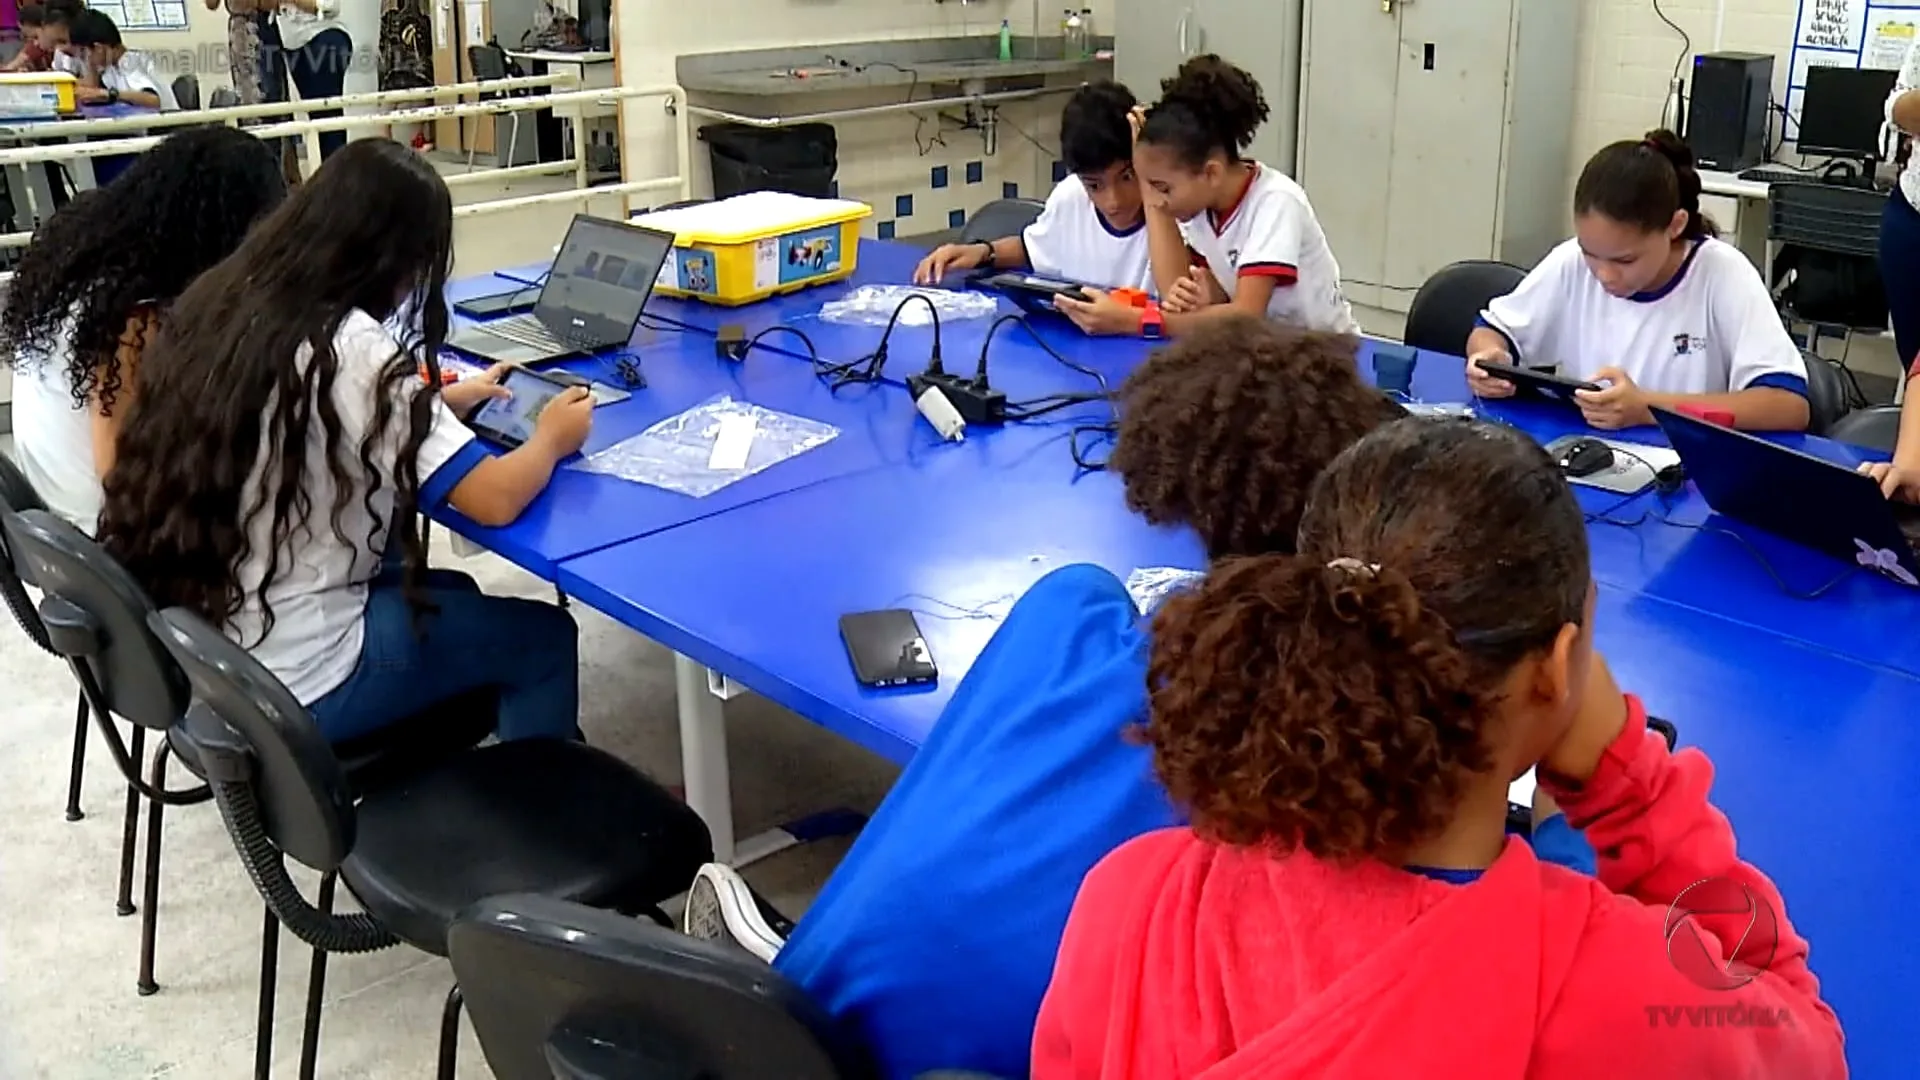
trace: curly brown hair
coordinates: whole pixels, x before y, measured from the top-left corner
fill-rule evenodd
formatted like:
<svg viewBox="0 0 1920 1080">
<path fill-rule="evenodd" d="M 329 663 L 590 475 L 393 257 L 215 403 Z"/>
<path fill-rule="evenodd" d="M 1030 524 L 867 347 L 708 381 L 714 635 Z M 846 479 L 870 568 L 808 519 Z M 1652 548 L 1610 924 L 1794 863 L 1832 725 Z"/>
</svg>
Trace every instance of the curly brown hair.
<svg viewBox="0 0 1920 1080">
<path fill-rule="evenodd" d="M 1198 532 L 1211 558 L 1291 551 L 1310 483 L 1333 458 L 1373 428 L 1405 414 L 1404 410 L 1361 381 L 1356 362 L 1358 338 L 1286 326 L 1251 316 L 1215 322 L 1153 355 L 1127 378 L 1120 392 L 1118 437 L 1107 466 L 1123 478 L 1128 506 L 1155 524 L 1189 525 Z"/>
<path fill-rule="evenodd" d="M 1505 676 L 1521 660 L 1551 646 L 1564 626 L 1582 622 L 1590 577 L 1582 513 L 1565 481 L 1540 447 L 1511 429 L 1472 421 L 1407 418 L 1369 434 L 1337 458 L 1315 484 L 1299 530 L 1299 554 L 1231 558 L 1217 565 L 1197 590 L 1169 599 L 1155 619 L 1149 673 L 1150 718 L 1145 730 L 1159 776 L 1203 836 L 1226 844 L 1303 850 L 1319 858 L 1393 857 L 1443 830 L 1470 783 L 1494 765 L 1488 733 Z"/>
</svg>

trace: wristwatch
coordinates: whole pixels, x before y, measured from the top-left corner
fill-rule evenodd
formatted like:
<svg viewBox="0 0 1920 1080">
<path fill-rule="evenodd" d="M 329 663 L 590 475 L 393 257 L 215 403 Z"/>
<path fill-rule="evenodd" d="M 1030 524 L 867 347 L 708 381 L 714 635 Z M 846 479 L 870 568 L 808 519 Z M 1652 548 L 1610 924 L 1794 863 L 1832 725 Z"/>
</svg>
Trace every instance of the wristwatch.
<svg viewBox="0 0 1920 1080">
<path fill-rule="evenodd" d="M 1164 338 L 1164 315 L 1157 302 L 1149 301 L 1142 310 L 1141 321 L 1141 337 L 1150 340 L 1158 340 Z"/>
<path fill-rule="evenodd" d="M 118 89 L 109 88 L 106 93 L 106 103 L 110 105 L 115 104 L 119 101 L 120 95 Z"/>
<path fill-rule="evenodd" d="M 984 261 L 984 265 L 990 268 L 995 267 L 995 251 L 994 242 L 987 240 L 976 241 L 986 249 L 986 253 Z"/>
</svg>

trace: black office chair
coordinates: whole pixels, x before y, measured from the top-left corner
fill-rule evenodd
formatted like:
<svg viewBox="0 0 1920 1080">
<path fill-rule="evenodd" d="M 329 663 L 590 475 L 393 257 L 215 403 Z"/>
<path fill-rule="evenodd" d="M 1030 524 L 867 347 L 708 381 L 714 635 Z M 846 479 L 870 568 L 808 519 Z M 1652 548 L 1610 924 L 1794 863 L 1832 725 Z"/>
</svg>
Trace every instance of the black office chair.
<svg viewBox="0 0 1920 1080">
<path fill-rule="evenodd" d="M 475 82 L 504 80 L 516 74 L 513 61 L 496 41 L 491 41 L 485 44 L 469 46 L 467 51 L 470 68 Z M 509 118 L 509 130 L 506 154 L 501 160 L 504 166 L 512 166 L 516 161 L 515 153 L 520 127 L 521 111 L 503 114 Z M 509 91 L 503 94 L 483 93 L 476 96 L 476 100 L 484 101 L 524 95 L 525 91 Z M 478 146 L 477 139 L 470 144 L 467 165 L 469 173 L 473 169 Z M 498 126 L 496 122 L 496 141 Z"/>
<path fill-rule="evenodd" d="M 237 106 L 241 103 L 239 96 L 234 90 L 228 87 L 216 87 L 207 98 L 207 108 L 212 109 L 227 108 Z"/>
<path fill-rule="evenodd" d="M 196 76 L 190 73 L 179 76 L 172 81 L 172 91 L 180 110 L 197 110 L 201 108 L 201 98 L 200 87 Z"/>
<path fill-rule="evenodd" d="M 1003 198 L 989 202 L 967 219 L 962 228 L 959 239 L 963 244 L 990 241 L 1020 234 L 1038 219 L 1044 208 L 1044 203 L 1032 199 L 1016 198 Z"/>
<path fill-rule="evenodd" d="M 158 991 L 154 972 L 164 807 L 204 802 L 213 797 L 206 785 L 179 791 L 167 788 L 169 757 L 176 757 L 198 779 L 205 780 L 204 768 L 176 727 L 188 704 L 188 680 L 147 626 L 154 609 L 143 591 L 115 560 L 72 526 L 43 510 L 8 516 L 0 526 L 34 585 L 44 591 L 40 612 L 49 633 L 51 650 L 68 658 L 111 752 L 130 786 L 124 833 L 118 912 L 132 915 L 131 891 L 139 796 L 149 799 L 137 989 L 143 997 Z M 473 747 L 494 729 L 495 696 L 488 691 L 463 698 L 335 748 L 358 790 L 375 789 L 396 783 L 452 753 Z M 166 733 L 144 782 L 140 778 L 146 730 Z M 135 724 L 131 746 L 123 743 L 111 717 L 118 715 Z"/>
<path fill-rule="evenodd" d="M 1855 411 L 1840 418 L 1829 426 L 1824 433 L 1830 439 L 1891 454 L 1897 445 L 1902 407 L 1897 405 L 1885 405 Z"/>
<path fill-rule="evenodd" d="M 1791 332 L 1796 325 L 1806 327 L 1800 343 L 1806 352 L 1815 352 L 1822 337 L 1840 338 L 1843 355 L 1836 361 L 1850 407 L 1871 405 L 1846 361 L 1855 335 L 1880 336 L 1887 330 L 1887 303 L 1877 264 L 1880 223 L 1887 196 L 1875 189 L 1823 183 L 1770 184 L 1768 204 L 1768 240 L 1779 246 L 1769 276 L 1778 309 Z"/>
<path fill-rule="evenodd" d="M 1476 322 L 1491 301 L 1514 291 L 1527 275 L 1523 269 L 1501 261 L 1471 260 L 1453 263 L 1432 275 L 1419 289 L 1407 313 L 1403 343 L 1413 348 L 1462 357 Z"/>
<path fill-rule="evenodd" d="M 1806 367 L 1809 410 L 1809 433 L 1822 435 L 1852 409 L 1853 395 L 1845 374 L 1837 363 L 1810 353 L 1802 353 Z"/>
<path fill-rule="evenodd" d="M 504 895 L 487 898 L 461 914 L 447 934 L 448 955 L 488 1063 L 498 1080 L 620 1080 L 639 1076 L 734 1080 L 865 1080 L 879 1075 L 866 1053 L 845 1041 L 822 1010 L 800 990 L 752 956 L 604 911 L 535 895 Z"/>
<path fill-rule="evenodd" d="M 0 534 L 0 595 L 17 623 L 35 645 L 51 655 L 57 655 L 9 552 L 4 536 Z M 77 692 L 76 716 L 65 818 L 70 822 L 81 820 L 84 815 L 80 803 L 89 717 L 85 692 Z M 45 509 L 45 504 L 11 458 L 0 454 L 0 514 Z"/>
<path fill-rule="evenodd" d="M 707 827 L 691 809 L 625 763 L 579 742 L 537 738 L 496 744 L 459 754 L 388 789 L 358 791 L 304 709 L 269 671 L 199 617 L 177 607 L 150 617 L 150 625 L 188 675 L 195 702 L 182 729 L 206 768 L 228 832 L 267 907 L 255 1068 L 264 1080 L 271 1058 L 276 928 L 281 923 L 313 949 L 299 1076 L 311 1080 L 316 1065 L 326 954 L 376 951 L 403 942 L 435 955 L 447 956 L 449 929 L 460 912 L 490 895 L 531 892 L 669 922 L 657 904 L 684 891 L 712 853 Z M 439 1077 L 453 1077 L 462 994 L 458 984 L 449 992 L 440 1034 Z M 318 901 L 310 905 L 286 874 L 287 858 L 322 872 Z M 366 913 L 338 916 L 331 911 L 335 885 L 343 879 Z"/>
</svg>

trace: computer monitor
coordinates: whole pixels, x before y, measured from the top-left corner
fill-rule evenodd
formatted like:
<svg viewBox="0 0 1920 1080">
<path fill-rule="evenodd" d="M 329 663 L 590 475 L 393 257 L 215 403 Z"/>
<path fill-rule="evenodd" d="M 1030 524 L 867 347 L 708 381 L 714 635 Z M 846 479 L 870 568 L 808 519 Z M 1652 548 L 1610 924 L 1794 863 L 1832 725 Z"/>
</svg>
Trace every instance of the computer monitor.
<svg viewBox="0 0 1920 1080">
<path fill-rule="evenodd" d="M 1894 87 L 1897 73 L 1893 71 L 1816 66 L 1809 69 L 1803 93 L 1796 142 L 1800 154 L 1855 159 L 1877 159 L 1880 155 L 1880 140 L 1886 100 Z"/>
</svg>

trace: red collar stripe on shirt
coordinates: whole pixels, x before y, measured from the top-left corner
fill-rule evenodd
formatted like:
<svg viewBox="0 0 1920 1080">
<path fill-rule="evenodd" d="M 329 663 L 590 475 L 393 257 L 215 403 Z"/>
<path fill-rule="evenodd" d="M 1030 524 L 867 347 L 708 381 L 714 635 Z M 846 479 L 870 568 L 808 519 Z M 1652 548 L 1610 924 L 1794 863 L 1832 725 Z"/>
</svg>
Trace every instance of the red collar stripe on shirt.
<svg viewBox="0 0 1920 1080">
<path fill-rule="evenodd" d="M 1256 162 L 1249 164 L 1248 174 L 1245 183 L 1224 215 L 1218 214 L 1211 210 L 1207 211 L 1209 222 L 1217 235 L 1221 234 L 1231 222 L 1239 210 L 1245 203 L 1247 196 L 1260 173 L 1260 165 Z"/>
</svg>

